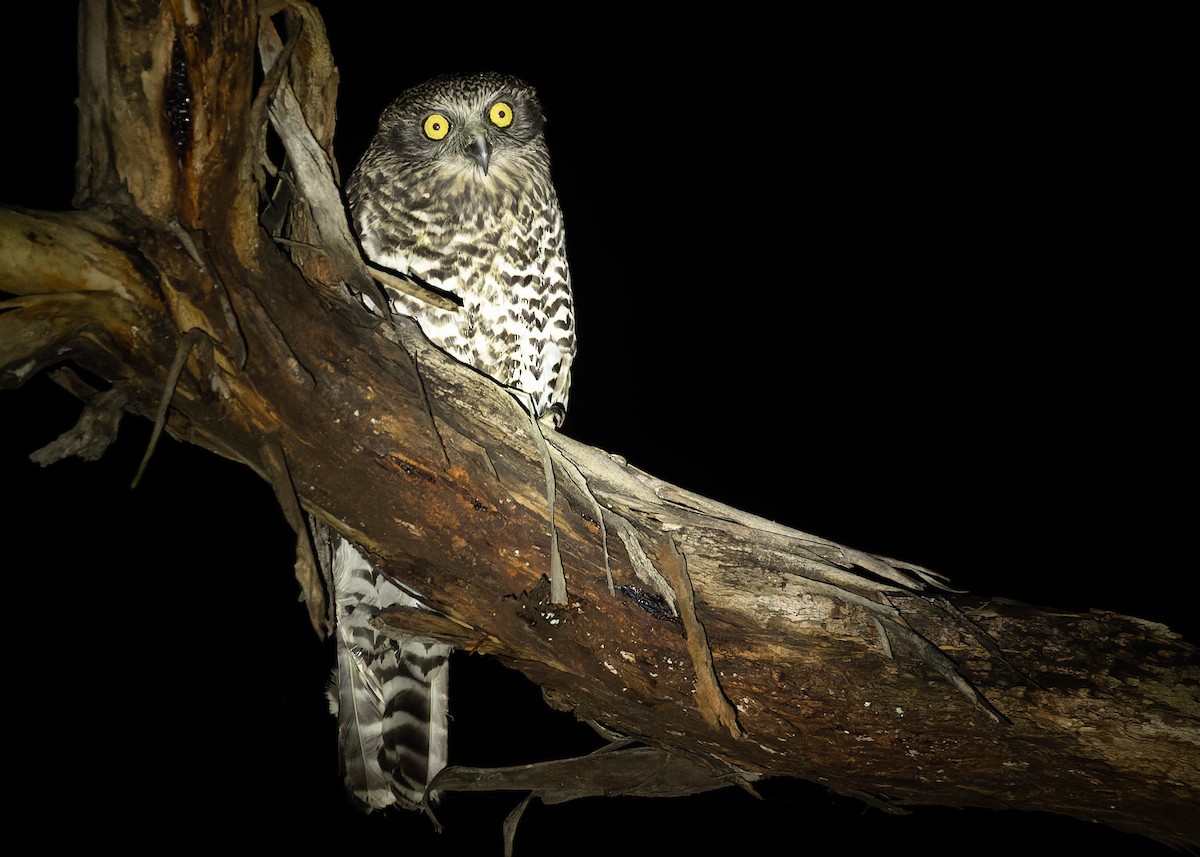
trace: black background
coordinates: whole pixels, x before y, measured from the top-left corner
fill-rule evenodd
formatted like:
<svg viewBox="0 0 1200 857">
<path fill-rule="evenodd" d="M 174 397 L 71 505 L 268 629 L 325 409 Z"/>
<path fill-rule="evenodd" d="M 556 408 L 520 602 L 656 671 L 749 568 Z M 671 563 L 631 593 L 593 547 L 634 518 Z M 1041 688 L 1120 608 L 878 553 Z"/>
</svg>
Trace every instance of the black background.
<svg viewBox="0 0 1200 857">
<path fill-rule="evenodd" d="M 1033 19 L 697 18 L 656 23 L 583 11 L 559 32 L 458 7 L 433 23 L 345 4 L 324 4 L 341 81 L 336 149 L 344 176 L 367 144 L 380 111 L 401 89 L 439 72 L 497 69 L 525 77 L 540 89 L 575 281 L 580 347 L 565 432 L 677 484 L 808 532 L 938 569 L 967 589 L 1070 610 L 1109 609 L 1162 622 L 1196 640 L 1186 536 L 1194 492 L 1191 343 L 1184 279 L 1165 262 L 1181 233 L 1158 213 L 1176 196 L 1178 115 L 1146 80 L 1172 59 L 1146 51 L 1139 25 Z M 132 417 L 102 462 L 66 461 L 42 471 L 25 456 L 74 424 L 79 405 L 41 377 L 0 397 L 0 446 L 9 644 L 9 786 L 17 791 L 15 820 L 51 842 L 85 833 L 92 842 L 379 846 L 421 854 L 499 854 L 500 823 L 519 795 L 448 796 L 440 836 L 419 815 L 361 816 L 347 807 L 336 773 L 335 726 L 322 695 L 333 653 L 312 634 L 291 573 L 292 539 L 268 487 L 246 470 L 165 437 L 140 488 L 128 489 L 150 430 Z M 677 800 L 595 799 L 527 811 L 517 853 L 652 853 L 684 847 L 801 851 L 838 836 L 849 850 L 913 844 L 929 854 L 1021 847 L 1031 841 L 1157 855 L 1164 847 L 1084 822 L 1042 814 L 926 808 L 897 819 L 805 784 L 765 784 L 763 802 L 734 790 Z M 0 201 L 37 208 L 69 208 L 75 143 L 75 22 L 70 3 L 44 3 L 8 31 L 0 62 L 4 157 Z M 507 765 L 586 751 L 599 743 L 590 730 L 542 706 L 537 688 L 488 659 L 455 655 L 451 762 Z M 47 809 L 63 822 L 48 829 L 32 815 Z"/>
</svg>

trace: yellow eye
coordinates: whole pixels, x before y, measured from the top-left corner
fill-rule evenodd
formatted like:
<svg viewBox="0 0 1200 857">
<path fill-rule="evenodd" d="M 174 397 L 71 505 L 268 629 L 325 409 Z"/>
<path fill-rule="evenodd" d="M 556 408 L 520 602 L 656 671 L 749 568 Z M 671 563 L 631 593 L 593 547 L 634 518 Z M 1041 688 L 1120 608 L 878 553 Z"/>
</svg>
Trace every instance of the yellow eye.
<svg viewBox="0 0 1200 857">
<path fill-rule="evenodd" d="M 508 127 L 513 122 L 513 112 L 510 105 L 503 101 L 499 101 L 492 105 L 489 111 L 489 117 L 492 123 L 496 126 L 502 128 Z"/>
<path fill-rule="evenodd" d="M 424 133 L 429 138 L 433 140 L 441 140 L 448 134 L 450 127 L 449 121 L 444 115 L 437 113 L 433 113 L 425 119 L 423 126 Z"/>
</svg>

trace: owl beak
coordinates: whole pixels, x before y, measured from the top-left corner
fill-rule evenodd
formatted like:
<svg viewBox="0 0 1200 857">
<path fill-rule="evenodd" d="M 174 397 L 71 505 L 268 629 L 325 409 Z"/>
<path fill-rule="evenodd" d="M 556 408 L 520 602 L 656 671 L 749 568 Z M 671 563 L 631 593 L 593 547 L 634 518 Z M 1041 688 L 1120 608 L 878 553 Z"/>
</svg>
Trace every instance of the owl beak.
<svg viewBox="0 0 1200 857">
<path fill-rule="evenodd" d="M 492 152 L 492 147 L 485 135 L 481 132 L 476 132 L 472 137 L 471 141 L 466 148 L 465 153 L 481 167 L 485 176 L 488 174 L 489 165 Z"/>
</svg>

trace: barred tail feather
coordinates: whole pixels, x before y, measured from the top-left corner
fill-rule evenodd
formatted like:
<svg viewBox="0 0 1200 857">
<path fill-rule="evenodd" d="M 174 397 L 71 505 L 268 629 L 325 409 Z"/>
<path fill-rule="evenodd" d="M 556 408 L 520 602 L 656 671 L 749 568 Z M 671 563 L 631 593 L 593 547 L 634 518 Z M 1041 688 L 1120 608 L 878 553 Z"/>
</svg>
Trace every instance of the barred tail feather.
<svg viewBox="0 0 1200 857">
<path fill-rule="evenodd" d="M 334 587 L 337 604 L 337 650 L 336 693 L 342 770 L 348 794 L 367 811 L 392 806 L 422 810 L 435 796 L 427 794 L 427 784 L 447 762 L 447 733 L 448 663 L 451 647 L 423 640 L 397 640 L 375 630 L 369 622 L 382 609 L 396 605 L 424 606 L 374 570 L 354 546 L 341 539 L 332 557 Z"/>
<path fill-rule="evenodd" d="M 445 766 L 447 721 L 446 702 L 448 690 L 448 660 L 451 649 L 446 645 L 413 640 L 399 643 L 394 673 L 386 678 L 381 763 L 392 772 L 394 784 L 410 800 L 413 795 L 430 802 L 437 800 L 435 795 L 425 795 L 428 782 Z"/>
<path fill-rule="evenodd" d="M 335 676 L 339 725 L 339 745 L 341 769 L 348 794 L 368 811 L 393 804 L 390 778 L 385 774 L 378 760 L 383 743 L 382 691 L 353 639 L 353 631 L 339 621 L 337 631 L 337 668 Z"/>
</svg>

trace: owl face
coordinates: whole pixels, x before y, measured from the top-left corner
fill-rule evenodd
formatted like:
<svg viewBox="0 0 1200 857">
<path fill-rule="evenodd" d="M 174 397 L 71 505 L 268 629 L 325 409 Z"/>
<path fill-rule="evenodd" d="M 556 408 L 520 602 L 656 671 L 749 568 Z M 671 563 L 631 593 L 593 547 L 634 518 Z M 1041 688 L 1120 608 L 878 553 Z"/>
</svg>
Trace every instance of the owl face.
<svg viewBox="0 0 1200 857">
<path fill-rule="evenodd" d="M 406 91 L 384 112 L 379 129 L 387 141 L 389 157 L 397 168 L 436 168 L 443 176 L 485 182 L 490 178 L 500 181 L 521 162 L 545 155 L 542 131 L 545 121 L 534 88 L 515 78 L 494 73 L 435 79 Z"/>
</svg>

